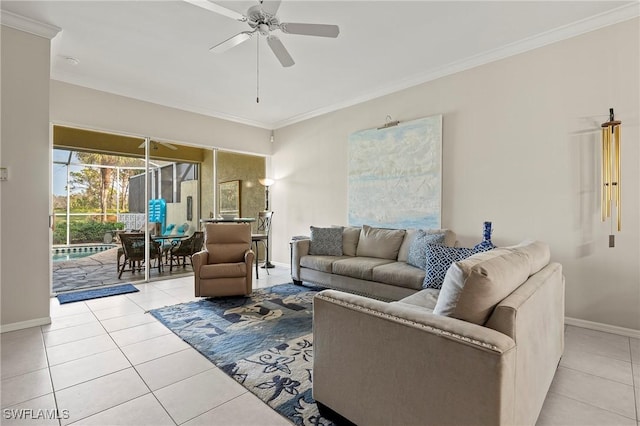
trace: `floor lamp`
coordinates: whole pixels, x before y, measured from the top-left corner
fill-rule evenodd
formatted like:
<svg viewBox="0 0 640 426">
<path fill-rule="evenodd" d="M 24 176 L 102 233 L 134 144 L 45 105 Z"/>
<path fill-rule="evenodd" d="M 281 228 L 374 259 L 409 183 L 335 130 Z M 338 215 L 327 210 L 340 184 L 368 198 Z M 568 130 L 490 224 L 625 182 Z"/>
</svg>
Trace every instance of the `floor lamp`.
<svg viewBox="0 0 640 426">
<path fill-rule="evenodd" d="M 265 187 L 265 211 L 269 211 L 269 188 L 275 181 L 269 178 L 262 178 L 264 179 L 259 179 L 259 183 Z M 262 268 L 274 268 L 275 266 L 270 261 L 270 251 L 271 250 L 267 249 L 265 262 L 262 266 Z M 270 236 L 271 222 L 269 225 L 269 234 L 268 239 Z M 271 244 L 268 240 L 266 244 Z"/>
</svg>

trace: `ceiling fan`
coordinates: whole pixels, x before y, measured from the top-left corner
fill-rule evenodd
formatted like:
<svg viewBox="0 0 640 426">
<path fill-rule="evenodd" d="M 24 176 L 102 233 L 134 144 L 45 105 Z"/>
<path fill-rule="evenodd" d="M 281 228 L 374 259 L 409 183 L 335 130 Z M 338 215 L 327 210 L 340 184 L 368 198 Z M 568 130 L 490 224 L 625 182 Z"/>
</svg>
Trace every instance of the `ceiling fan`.
<svg viewBox="0 0 640 426">
<path fill-rule="evenodd" d="M 250 7 L 245 15 L 207 0 L 183 0 L 189 3 L 219 14 L 248 24 L 251 30 L 241 32 L 226 40 L 210 48 L 211 52 L 221 53 L 248 40 L 257 34 L 265 36 L 268 45 L 283 67 L 290 67 L 295 63 L 291 56 L 278 37 L 272 34 L 274 30 L 279 30 L 286 34 L 294 34 L 335 38 L 340 34 L 338 25 L 280 22 L 276 15 L 280 5 L 281 0 L 260 0 L 259 4 Z"/>
</svg>

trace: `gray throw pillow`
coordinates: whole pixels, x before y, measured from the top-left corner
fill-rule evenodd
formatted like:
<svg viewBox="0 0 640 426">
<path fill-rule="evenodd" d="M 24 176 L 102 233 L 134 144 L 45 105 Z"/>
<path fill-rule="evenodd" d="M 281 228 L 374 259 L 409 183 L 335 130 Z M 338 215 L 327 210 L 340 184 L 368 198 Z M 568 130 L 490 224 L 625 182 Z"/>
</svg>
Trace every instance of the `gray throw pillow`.
<svg viewBox="0 0 640 426">
<path fill-rule="evenodd" d="M 410 246 L 407 260 L 407 264 L 421 269 L 426 271 L 427 244 L 443 244 L 445 239 L 445 234 L 428 234 L 423 230 L 419 228 Z"/>
<path fill-rule="evenodd" d="M 343 246 L 342 239 L 343 231 L 343 227 L 321 228 L 310 226 L 311 238 L 309 252 L 310 255 L 319 255 L 342 256 L 343 252 L 342 250 Z"/>
</svg>

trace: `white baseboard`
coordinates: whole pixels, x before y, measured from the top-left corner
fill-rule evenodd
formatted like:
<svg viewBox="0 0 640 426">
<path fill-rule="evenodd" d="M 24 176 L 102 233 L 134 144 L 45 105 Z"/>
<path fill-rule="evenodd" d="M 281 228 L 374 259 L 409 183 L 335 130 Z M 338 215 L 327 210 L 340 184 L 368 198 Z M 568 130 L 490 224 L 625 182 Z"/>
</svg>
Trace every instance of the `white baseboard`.
<svg viewBox="0 0 640 426">
<path fill-rule="evenodd" d="M 8 324 L 0 325 L 0 333 L 4 333 L 38 326 L 50 324 L 52 319 L 49 317 L 44 317 L 25 321 L 13 323 Z"/>
<path fill-rule="evenodd" d="M 588 329 L 610 333 L 640 339 L 640 330 L 633 329 L 627 328 L 601 323 L 568 317 L 565 317 L 565 324 Z"/>
</svg>

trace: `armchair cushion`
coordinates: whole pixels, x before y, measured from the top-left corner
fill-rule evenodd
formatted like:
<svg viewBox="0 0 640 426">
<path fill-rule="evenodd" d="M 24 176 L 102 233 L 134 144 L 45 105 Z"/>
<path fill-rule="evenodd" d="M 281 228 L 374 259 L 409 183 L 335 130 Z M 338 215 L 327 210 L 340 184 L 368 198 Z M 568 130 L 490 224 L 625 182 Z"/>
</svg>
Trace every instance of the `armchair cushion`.
<svg viewBox="0 0 640 426">
<path fill-rule="evenodd" d="M 247 247 L 251 247 L 252 242 L 250 228 L 250 224 L 223 224 L 226 226 L 219 226 L 215 228 L 215 232 L 207 232 L 205 245 L 209 255 L 207 263 L 228 263 L 243 262 Z M 239 227 L 249 227 L 249 233 L 238 232 Z M 208 225 L 207 229 L 211 229 Z"/>
<path fill-rule="evenodd" d="M 208 279 L 229 278 L 246 277 L 247 273 L 247 266 L 245 262 L 240 263 L 231 263 L 211 264 L 200 266 L 200 279 Z"/>
</svg>

